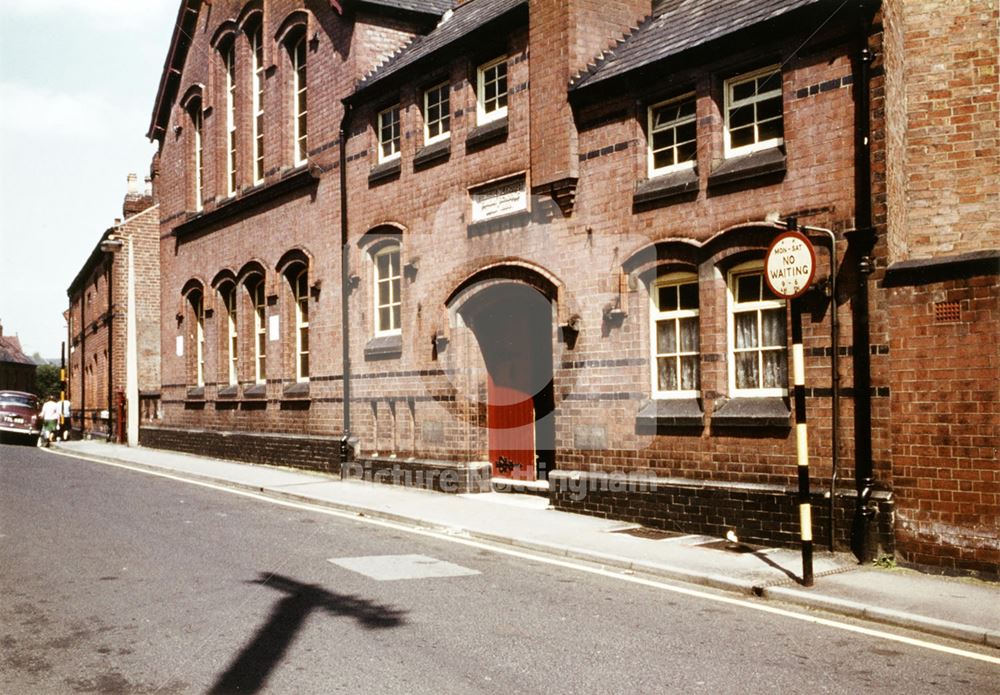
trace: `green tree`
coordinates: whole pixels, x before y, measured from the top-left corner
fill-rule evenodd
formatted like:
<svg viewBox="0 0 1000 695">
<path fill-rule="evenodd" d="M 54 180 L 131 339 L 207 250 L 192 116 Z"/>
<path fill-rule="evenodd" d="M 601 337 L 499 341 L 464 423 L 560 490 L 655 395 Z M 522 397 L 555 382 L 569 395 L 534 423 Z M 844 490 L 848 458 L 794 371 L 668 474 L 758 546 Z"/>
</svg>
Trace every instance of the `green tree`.
<svg viewBox="0 0 1000 695">
<path fill-rule="evenodd" d="M 60 367 L 48 364 L 42 364 L 37 367 L 35 375 L 35 391 L 38 396 L 43 399 L 50 395 L 58 400 L 59 398 L 62 386 L 60 379 Z"/>
</svg>

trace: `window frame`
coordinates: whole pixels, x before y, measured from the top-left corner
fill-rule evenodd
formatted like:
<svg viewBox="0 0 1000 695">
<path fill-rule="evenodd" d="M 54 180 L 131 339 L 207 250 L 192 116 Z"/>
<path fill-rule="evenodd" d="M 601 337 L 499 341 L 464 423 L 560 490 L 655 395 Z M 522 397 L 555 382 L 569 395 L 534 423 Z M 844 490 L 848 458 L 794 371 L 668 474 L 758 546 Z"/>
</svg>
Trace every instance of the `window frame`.
<svg viewBox="0 0 1000 695">
<path fill-rule="evenodd" d="M 766 282 L 764 275 L 764 260 L 760 259 L 740 264 L 730 269 L 727 274 L 727 360 L 729 393 L 731 397 L 788 397 L 788 366 L 787 301 L 781 298 L 764 300 L 763 295 Z M 756 351 L 758 354 L 759 384 L 763 383 L 764 374 L 763 353 L 769 350 L 780 350 L 784 354 L 786 379 L 783 387 L 770 387 L 738 388 L 736 380 L 736 353 Z M 778 308 L 783 309 L 785 341 L 780 347 L 762 345 L 763 337 L 763 323 L 762 312 Z M 736 348 L 736 314 L 752 312 L 757 314 L 757 327 L 758 345 L 750 348 Z M 737 312 L 738 286 L 739 278 L 755 274 L 760 276 L 762 299 L 753 302 L 739 303 L 746 307 Z"/>
<path fill-rule="evenodd" d="M 310 295 L 309 288 L 308 267 L 302 266 L 293 271 L 290 278 L 292 289 L 292 295 L 294 308 L 295 342 L 295 379 L 297 383 L 304 383 L 309 381 L 309 307 Z"/>
<path fill-rule="evenodd" d="M 701 392 L 701 335 L 700 312 L 700 287 L 698 275 L 692 272 L 674 272 L 658 277 L 649 284 L 651 380 L 651 388 L 652 398 L 660 400 L 698 398 Z M 661 354 L 658 349 L 657 322 L 671 320 L 676 322 L 675 339 L 676 352 L 662 353 L 677 360 L 677 369 L 680 369 L 680 361 L 682 357 L 696 356 L 698 361 L 697 383 L 695 389 L 660 390 L 659 385 L 659 360 Z M 682 309 L 678 303 L 678 309 L 662 311 L 659 306 L 659 288 L 678 287 L 693 284 L 699 293 L 699 306 L 695 309 Z M 681 334 L 679 330 L 681 319 L 697 318 L 698 349 L 693 352 L 680 350 Z M 681 383 L 680 373 L 678 370 L 678 387 Z"/>
<path fill-rule="evenodd" d="M 647 110 L 647 177 L 651 178 L 678 171 L 682 171 L 695 168 L 697 161 L 697 103 L 696 92 L 692 91 L 676 97 L 658 102 L 649 106 Z M 674 144 L 668 149 L 673 149 L 675 162 L 673 164 L 657 168 L 655 164 L 654 134 L 671 128 L 675 131 Z M 676 135 L 676 128 L 693 122 L 695 129 L 695 154 L 692 159 L 681 162 L 676 162 L 678 145 Z M 675 119 L 666 125 L 656 129 L 654 115 L 656 110 L 681 104 L 690 101 L 696 107 L 692 116 Z"/>
<path fill-rule="evenodd" d="M 425 145 L 430 145 L 450 138 L 450 121 L 451 117 L 450 102 L 450 82 L 445 81 L 427 88 L 423 92 L 423 132 Z M 432 121 L 429 115 L 431 105 L 429 99 L 430 95 L 435 92 L 444 96 L 437 103 L 439 114 L 437 119 Z M 444 122 L 447 126 L 435 135 L 430 135 L 431 124 L 439 125 Z M 444 103 L 444 109 L 441 108 Z"/>
<path fill-rule="evenodd" d="M 750 72 L 734 76 L 725 80 L 724 85 L 723 134 L 724 158 L 731 158 L 781 146 L 784 142 L 784 136 L 763 140 L 759 139 L 759 123 L 756 113 L 756 104 L 773 98 L 777 96 L 781 104 L 781 113 L 782 133 L 784 133 L 784 117 L 785 111 L 783 81 L 781 65 L 775 64 Z M 745 107 L 754 107 L 753 125 L 755 137 L 754 142 L 744 145 L 733 147 L 730 126 L 731 110 Z M 735 101 L 732 96 L 734 87 L 765 76 L 777 76 L 777 86 L 762 93 L 756 93 L 751 97 Z"/>
<path fill-rule="evenodd" d="M 251 81 L 252 103 L 253 167 L 253 185 L 263 182 L 265 173 L 264 166 L 264 87 L 265 83 L 264 65 L 263 26 L 262 21 L 258 21 L 249 34 L 252 62 Z"/>
<path fill-rule="evenodd" d="M 509 81 L 508 56 L 505 55 L 482 64 L 477 67 L 477 80 L 476 101 L 477 125 L 483 125 L 506 117 L 508 112 L 509 94 Z M 505 87 L 502 95 L 505 103 L 501 106 L 497 106 L 494 110 L 487 112 L 486 107 L 485 88 L 487 83 L 486 78 L 487 71 L 497 68 L 500 64 L 504 64 L 504 81 Z M 502 94 L 498 91 L 494 98 L 498 101 Z"/>
<path fill-rule="evenodd" d="M 397 243 L 388 243 L 373 252 L 371 256 L 373 265 L 373 319 L 374 335 L 377 337 L 393 335 L 401 335 L 402 309 L 402 303 L 401 299 L 402 289 L 401 245 Z M 388 271 L 388 276 L 382 278 L 379 268 L 379 259 L 385 256 L 390 256 Z M 381 300 L 380 286 L 384 283 L 388 284 L 389 294 L 388 302 L 383 304 Z M 383 327 L 381 320 L 381 311 L 384 307 L 389 309 L 389 328 Z M 398 307 L 398 326 L 395 318 L 396 314 L 393 310 Z M 391 256 L 395 255 L 396 263 L 394 269 Z"/>
<path fill-rule="evenodd" d="M 233 386 L 238 385 L 239 377 L 239 353 L 238 310 L 239 306 L 237 289 L 236 284 L 225 286 L 223 293 L 223 303 L 226 309 L 227 341 L 227 361 L 228 385 Z"/>
<path fill-rule="evenodd" d="M 293 126 L 293 146 L 294 162 L 296 166 L 305 163 L 308 159 L 308 76 L 307 43 L 306 32 L 304 31 L 289 40 L 288 48 L 291 59 L 292 69 L 292 104 Z"/>
<path fill-rule="evenodd" d="M 250 295 L 254 318 L 254 384 L 266 384 L 267 306 L 264 277 L 258 277 L 257 281 L 246 285 Z"/>
<path fill-rule="evenodd" d="M 402 137 L 401 125 L 402 113 L 401 104 L 398 102 L 378 112 L 376 121 L 377 133 L 378 163 L 393 162 L 401 157 L 401 141 Z M 395 114 L 395 120 L 388 123 L 392 135 L 388 141 L 383 139 L 386 126 L 384 116 Z M 392 151 L 386 155 L 385 146 L 388 142 L 392 147 Z"/>
<path fill-rule="evenodd" d="M 203 211 L 205 198 L 204 183 L 204 154 L 203 131 L 203 113 L 200 99 L 188 106 L 188 113 L 192 126 L 192 144 L 194 163 L 194 180 L 193 184 L 194 202 L 194 211 Z"/>
<path fill-rule="evenodd" d="M 195 324 L 195 386 L 202 389 L 205 385 L 205 298 L 203 292 L 199 291 L 190 295 L 189 300 Z"/>
<path fill-rule="evenodd" d="M 222 50 L 226 87 L 226 142 L 227 146 L 226 177 L 226 187 L 227 197 L 233 197 L 237 191 L 237 128 L 236 105 L 236 41 L 232 40 Z"/>
</svg>

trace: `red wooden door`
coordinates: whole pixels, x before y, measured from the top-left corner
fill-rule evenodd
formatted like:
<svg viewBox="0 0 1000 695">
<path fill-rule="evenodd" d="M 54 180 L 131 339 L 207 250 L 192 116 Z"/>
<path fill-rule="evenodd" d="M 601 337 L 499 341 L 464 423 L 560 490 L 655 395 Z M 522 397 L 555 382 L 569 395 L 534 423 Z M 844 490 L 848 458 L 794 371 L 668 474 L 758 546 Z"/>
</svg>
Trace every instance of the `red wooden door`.
<svg viewBox="0 0 1000 695">
<path fill-rule="evenodd" d="M 493 464 L 493 476 L 523 480 L 535 480 L 535 412 L 532 394 L 516 386 L 515 366 L 509 362 L 503 365 L 495 365 L 488 377 L 488 402 L 487 417 L 490 459 Z"/>
</svg>

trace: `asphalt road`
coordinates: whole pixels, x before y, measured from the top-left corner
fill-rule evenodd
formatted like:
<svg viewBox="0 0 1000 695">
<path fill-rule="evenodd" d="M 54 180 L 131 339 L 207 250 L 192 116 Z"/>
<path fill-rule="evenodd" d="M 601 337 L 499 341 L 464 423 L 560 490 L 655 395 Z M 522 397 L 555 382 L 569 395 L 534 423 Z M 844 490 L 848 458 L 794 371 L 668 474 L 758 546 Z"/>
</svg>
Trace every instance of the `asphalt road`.
<svg viewBox="0 0 1000 695">
<path fill-rule="evenodd" d="M 836 692 L 995 693 L 1000 670 L 989 663 L 682 594 L 316 511 L 287 507 L 208 488 L 60 456 L 25 446 L 0 446 L 0 693 L 369 693 L 607 693 Z"/>
</svg>

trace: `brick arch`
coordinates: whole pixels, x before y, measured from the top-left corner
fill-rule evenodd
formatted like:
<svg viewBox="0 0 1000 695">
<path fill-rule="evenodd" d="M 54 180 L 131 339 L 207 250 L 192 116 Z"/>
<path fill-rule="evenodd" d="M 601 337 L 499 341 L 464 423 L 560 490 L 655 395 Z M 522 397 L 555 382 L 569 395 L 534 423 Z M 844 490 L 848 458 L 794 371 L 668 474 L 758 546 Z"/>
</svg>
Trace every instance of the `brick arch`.
<svg viewBox="0 0 1000 695">
<path fill-rule="evenodd" d="M 235 21 L 229 19 L 221 22 L 213 34 L 210 40 L 210 46 L 216 50 L 221 50 L 234 40 L 239 32 L 239 27 Z"/>
<path fill-rule="evenodd" d="M 702 261 L 710 261 L 722 269 L 726 269 L 748 260 L 762 256 L 779 230 L 777 226 L 764 222 L 757 222 L 737 225 L 722 230 L 702 243 Z"/>
<path fill-rule="evenodd" d="M 263 17 L 263 7 L 262 0 L 249 0 L 243 7 L 238 14 L 235 22 L 241 31 L 245 32 L 251 27 L 255 26 L 257 21 L 262 21 Z"/>
<path fill-rule="evenodd" d="M 460 297 L 477 284 L 486 283 L 493 284 L 498 281 L 510 281 L 527 285 L 537 290 L 554 304 L 558 304 L 560 291 L 564 285 L 555 275 L 541 267 L 522 260 L 510 259 L 487 265 L 478 269 L 459 283 L 448 296 L 444 303 L 446 307 L 452 307 Z"/>
<path fill-rule="evenodd" d="M 236 274 L 236 282 L 241 285 L 245 284 L 246 280 L 252 276 L 258 275 L 266 281 L 267 275 L 267 270 L 265 265 L 257 259 L 253 259 L 242 266 Z"/>
<path fill-rule="evenodd" d="M 176 318 L 179 324 L 185 315 L 185 306 L 191 299 L 196 292 L 201 295 L 204 308 L 208 296 L 205 290 L 206 284 L 202 278 L 198 277 L 192 277 L 185 282 L 181 289 L 176 315 Z"/>
<path fill-rule="evenodd" d="M 621 264 L 621 269 L 628 274 L 646 280 L 653 279 L 662 272 L 684 271 L 697 272 L 697 267 L 701 260 L 702 248 L 697 242 L 675 238 L 669 238 L 645 244 L 628 255 Z"/>
<path fill-rule="evenodd" d="M 213 278 L 210 284 L 212 288 L 218 290 L 226 284 L 237 284 L 237 275 L 231 270 L 227 268 L 219 271 Z"/>
<path fill-rule="evenodd" d="M 288 270 L 295 265 L 304 265 L 306 269 L 311 271 L 312 267 L 312 255 L 308 251 L 301 247 L 295 247 L 285 252 L 281 257 L 275 267 L 276 273 L 283 274 Z"/>
<path fill-rule="evenodd" d="M 285 44 L 291 37 L 296 35 L 300 31 L 304 33 L 308 33 L 309 19 L 309 13 L 305 10 L 295 10 L 288 14 L 280 24 L 278 29 L 274 35 L 274 41 L 278 44 Z"/>
<path fill-rule="evenodd" d="M 204 98 L 205 86 L 201 83 L 193 83 L 186 89 L 178 103 L 183 110 L 188 111 L 196 100 L 204 104 Z"/>
<path fill-rule="evenodd" d="M 371 254 L 375 253 L 386 245 L 391 244 L 401 245 L 406 228 L 401 224 L 393 222 L 386 222 L 370 229 L 363 234 L 357 241 L 357 246 Z"/>
</svg>

